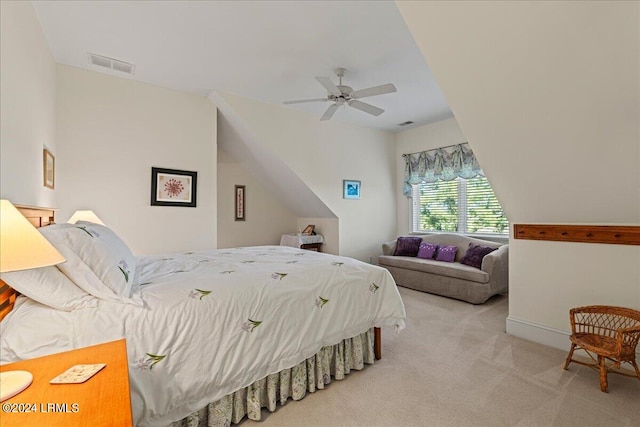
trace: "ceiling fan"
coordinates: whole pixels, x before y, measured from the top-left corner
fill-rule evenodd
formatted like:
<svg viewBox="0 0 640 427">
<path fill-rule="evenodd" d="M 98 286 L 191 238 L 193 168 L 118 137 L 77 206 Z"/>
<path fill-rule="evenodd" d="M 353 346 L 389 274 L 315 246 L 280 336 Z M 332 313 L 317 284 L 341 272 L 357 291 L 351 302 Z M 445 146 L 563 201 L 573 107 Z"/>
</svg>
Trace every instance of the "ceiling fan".
<svg viewBox="0 0 640 427">
<path fill-rule="evenodd" d="M 339 85 L 336 86 L 328 77 L 314 77 L 328 92 L 327 97 L 323 98 L 307 99 L 301 100 L 285 101 L 284 104 L 291 104 L 313 102 L 332 102 L 320 119 L 322 121 L 331 119 L 331 118 L 339 107 L 345 104 L 374 116 L 379 116 L 385 110 L 359 100 L 359 99 L 372 96 L 395 92 L 397 91 L 396 87 L 391 83 L 359 90 L 355 91 L 350 87 L 342 84 L 342 79 L 346 70 L 345 68 L 338 68 L 334 71 L 339 79 Z"/>
</svg>

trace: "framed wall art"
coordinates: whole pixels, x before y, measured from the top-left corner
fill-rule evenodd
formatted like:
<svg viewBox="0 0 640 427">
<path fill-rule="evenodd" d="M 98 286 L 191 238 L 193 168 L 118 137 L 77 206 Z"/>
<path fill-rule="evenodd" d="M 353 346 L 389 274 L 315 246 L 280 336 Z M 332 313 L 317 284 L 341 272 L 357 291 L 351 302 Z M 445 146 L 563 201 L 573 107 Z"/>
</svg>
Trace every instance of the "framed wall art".
<svg viewBox="0 0 640 427">
<path fill-rule="evenodd" d="M 197 183 L 197 172 L 152 167 L 151 188 L 151 206 L 167 206 L 196 207 Z"/>
<path fill-rule="evenodd" d="M 55 189 L 55 157 L 48 149 L 44 148 L 43 151 L 43 185 L 51 189 Z"/>
<path fill-rule="evenodd" d="M 246 217 L 246 212 L 245 195 L 246 189 L 244 185 L 235 185 L 235 221 L 245 221 Z"/>
<path fill-rule="evenodd" d="M 353 180 L 343 180 L 343 199 L 360 199 L 361 191 L 361 181 Z"/>
</svg>

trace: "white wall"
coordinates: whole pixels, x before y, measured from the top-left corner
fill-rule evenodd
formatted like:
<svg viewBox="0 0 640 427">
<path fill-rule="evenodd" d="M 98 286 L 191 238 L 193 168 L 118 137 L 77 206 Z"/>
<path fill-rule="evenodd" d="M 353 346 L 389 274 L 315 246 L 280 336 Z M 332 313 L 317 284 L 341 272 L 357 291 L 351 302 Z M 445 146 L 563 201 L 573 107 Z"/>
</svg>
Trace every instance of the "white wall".
<svg viewBox="0 0 640 427">
<path fill-rule="evenodd" d="M 76 209 L 91 209 L 127 242 L 135 254 L 148 254 L 193 249 L 215 248 L 217 244 L 216 224 L 217 220 L 216 199 L 216 110 L 212 102 L 203 97 L 67 66 L 57 65 L 57 128 L 58 154 L 57 158 L 59 221 L 66 221 Z M 151 166 L 198 172 L 197 208 L 150 206 Z"/>
<path fill-rule="evenodd" d="M 286 164 L 322 201 L 339 218 L 339 254 L 367 261 L 374 255 L 381 253 L 381 244 L 395 236 L 395 207 L 394 203 L 395 167 L 393 156 L 395 152 L 393 134 L 344 124 L 337 121 L 320 122 L 318 117 L 284 107 L 270 105 L 229 94 L 221 94 L 228 103 L 263 144 Z M 358 200 L 346 200 L 342 198 L 342 179 L 362 180 L 362 198 Z"/>
<path fill-rule="evenodd" d="M 1 1 L 0 7 L 0 197 L 8 199 L 14 203 L 51 207 L 57 207 L 56 192 L 43 186 L 43 147 L 48 149 L 57 156 L 55 128 L 55 99 L 56 95 L 55 74 L 55 64 L 31 2 L 9 2 Z"/>
<path fill-rule="evenodd" d="M 405 235 L 410 232 L 410 219 L 411 213 L 409 199 L 402 193 L 404 177 L 405 162 L 402 154 L 409 154 L 467 142 L 466 138 L 454 118 L 448 119 L 410 129 L 396 134 L 396 148 L 395 152 L 396 174 L 396 200 L 397 204 L 396 225 L 396 232 L 398 236 Z"/>
<path fill-rule="evenodd" d="M 282 234 L 297 232 L 297 217 L 279 202 L 261 183 L 253 177 L 243 164 L 235 160 L 219 147 L 218 149 L 217 178 L 218 189 L 217 193 L 218 225 L 218 248 L 263 245 L 279 245 Z M 235 185 L 246 185 L 245 197 L 246 217 L 245 221 L 235 221 Z"/>
<path fill-rule="evenodd" d="M 640 142 L 639 37 L 640 5 L 636 2 L 396 2 L 452 109 L 512 223 L 640 224 Z M 569 331 L 568 308 L 588 304 L 611 304 L 640 309 L 640 247 L 634 246 L 512 240 L 510 244 L 510 308 L 508 331 L 557 346 L 567 346 L 568 340 L 561 334 Z"/>
</svg>

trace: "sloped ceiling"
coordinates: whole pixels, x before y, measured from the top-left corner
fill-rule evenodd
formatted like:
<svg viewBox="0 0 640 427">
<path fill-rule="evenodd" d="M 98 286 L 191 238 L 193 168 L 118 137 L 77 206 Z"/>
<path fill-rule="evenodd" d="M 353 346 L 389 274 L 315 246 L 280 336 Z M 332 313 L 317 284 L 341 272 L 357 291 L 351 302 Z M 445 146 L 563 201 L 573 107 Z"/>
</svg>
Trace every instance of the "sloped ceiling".
<svg viewBox="0 0 640 427">
<path fill-rule="evenodd" d="M 483 167 L 511 222 L 640 224 L 640 137 L 639 2 L 404 2 L 400 1 L 398 6 L 448 100 L 457 120 Z"/>
<path fill-rule="evenodd" d="M 253 177 L 261 182 L 279 202 L 285 206 L 298 217 L 336 218 L 336 216 L 319 198 L 283 161 L 264 146 L 243 120 L 220 94 L 214 90 L 208 97 L 218 108 L 218 145 L 240 163 L 249 171 Z"/>
</svg>

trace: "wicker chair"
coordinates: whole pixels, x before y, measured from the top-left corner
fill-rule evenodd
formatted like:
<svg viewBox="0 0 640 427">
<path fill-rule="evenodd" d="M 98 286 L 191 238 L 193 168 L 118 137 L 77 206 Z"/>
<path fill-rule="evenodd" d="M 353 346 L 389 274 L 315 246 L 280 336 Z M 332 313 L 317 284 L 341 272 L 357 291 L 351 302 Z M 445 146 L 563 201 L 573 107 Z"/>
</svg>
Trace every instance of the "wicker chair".
<svg viewBox="0 0 640 427">
<path fill-rule="evenodd" d="M 608 392 L 608 386 L 607 373 L 611 372 L 640 379 L 640 370 L 636 362 L 636 347 L 640 338 L 640 311 L 627 308 L 608 306 L 586 306 L 569 310 L 572 333 L 570 337 L 572 345 L 564 366 L 565 371 L 571 362 L 588 366 L 600 372 L 600 387 L 603 392 Z M 587 363 L 572 359 L 575 348 L 585 350 L 594 363 Z M 614 368 L 619 369 L 622 362 L 627 362 L 635 368 L 635 375 L 611 369 Z M 606 364 L 607 359 L 614 363 Z M 592 354 L 597 355 L 597 361 Z"/>
</svg>

